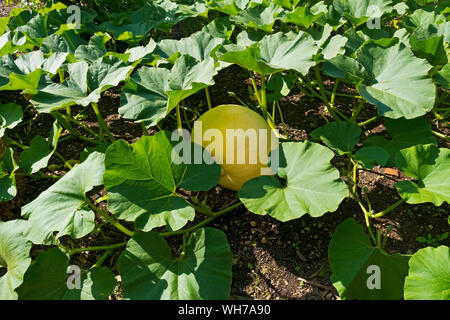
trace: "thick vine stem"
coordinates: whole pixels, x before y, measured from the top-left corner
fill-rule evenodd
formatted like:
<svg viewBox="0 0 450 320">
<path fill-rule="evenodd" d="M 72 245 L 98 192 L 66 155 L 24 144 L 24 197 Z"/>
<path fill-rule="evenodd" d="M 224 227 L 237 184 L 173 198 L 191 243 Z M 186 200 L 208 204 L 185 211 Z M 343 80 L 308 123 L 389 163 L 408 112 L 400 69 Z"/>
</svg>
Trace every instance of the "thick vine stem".
<svg viewBox="0 0 450 320">
<path fill-rule="evenodd" d="M 267 113 L 267 107 L 266 88 L 266 84 L 265 75 L 260 75 L 261 77 L 261 89 L 260 93 L 261 101 L 261 106 L 263 109 L 263 115 L 264 119 L 268 120 Z"/>
<path fill-rule="evenodd" d="M 320 92 L 320 94 L 325 105 L 328 110 L 328 111 L 337 121 L 341 121 L 341 120 L 333 106 L 330 103 L 327 97 L 325 88 L 323 84 L 323 80 L 319 69 L 317 65 L 313 67 L 313 69 L 319 86 Z"/>
<path fill-rule="evenodd" d="M 177 128 L 180 136 L 181 138 L 183 135 L 183 130 L 181 117 L 180 108 L 179 104 L 177 104 L 176 109 Z"/>
<path fill-rule="evenodd" d="M 58 152 L 55 150 L 54 149 L 54 154 L 63 162 L 65 166 L 71 170 L 73 168 L 71 164 Z"/>
<path fill-rule="evenodd" d="M 111 253 L 112 251 L 112 249 L 109 249 L 104 252 L 104 253 L 97 262 L 93 265 L 92 266 L 90 269 L 92 269 L 96 267 L 101 267 L 101 266 L 103 263 Z"/>
<path fill-rule="evenodd" d="M 97 104 L 95 103 L 91 103 L 92 106 L 97 118 L 99 124 L 100 132 L 100 138 L 103 138 L 103 133 L 107 133 L 106 134 L 112 143 L 113 141 L 114 143 L 115 139 L 106 123 L 102 117 Z"/>
<path fill-rule="evenodd" d="M 205 87 L 205 93 L 207 101 L 207 105 L 209 110 L 212 109 L 211 96 L 210 98 L 209 88 L 207 87 Z"/>
<path fill-rule="evenodd" d="M 357 202 L 364 214 L 365 222 L 370 236 L 374 244 L 378 244 L 377 240 L 374 234 L 373 233 L 370 222 L 371 213 L 368 211 L 362 202 L 358 194 L 357 189 L 357 164 L 349 154 L 349 165 L 353 164 L 353 170 L 349 170 L 347 174 L 348 181 L 349 181 L 353 184 L 350 188 L 351 195 Z"/>
<path fill-rule="evenodd" d="M 160 233 L 160 235 L 165 237 L 170 236 L 185 234 L 193 232 L 200 228 L 209 223 L 218 217 L 242 205 L 244 203 L 240 202 L 238 202 L 222 210 L 215 213 L 210 217 L 197 224 L 192 227 L 175 231 L 169 232 Z"/>
<path fill-rule="evenodd" d="M 254 91 L 257 99 L 258 104 L 261 105 L 262 105 L 262 103 L 260 95 L 258 88 L 256 84 L 255 76 L 254 76 L 253 72 L 250 72 L 251 80 L 253 88 Z"/>
<path fill-rule="evenodd" d="M 62 126 L 65 129 L 71 133 L 71 135 L 64 137 L 63 137 L 59 140 L 60 142 L 64 141 L 73 137 L 75 137 L 81 140 L 95 144 L 99 145 L 101 142 L 87 138 L 83 136 L 69 124 L 71 123 L 65 119 L 63 115 L 62 115 L 58 112 L 51 112 L 51 114 Z"/>
<path fill-rule="evenodd" d="M 70 250 L 68 253 L 70 256 L 75 254 L 77 253 L 89 251 L 94 251 L 109 250 L 126 246 L 127 244 L 127 242 L 121 242 L 123 243 L 112 244 L 114 245 L 99 246 L 95 246 L 82 248 L 78 248 Z"/>
<path fill-rule="evenodd" d="M 431 130 L 432 134 L 438 137 L 439 138 L 449 141 L 450 141 L 450 137 L 447 136 L 433 130 Z"/>
<path fill-rule="evenodd" d="M 102 210 L 97 207 L 88 199 L 86 199 L 85 202 L 88 206 L 101 216 L 105 221 L 111 224 L 119 230 L 129 236 L 132 237 L 134 236 L 134 232 L 128 229 L 124 226 L 122 225 L 116 220 L 112 217 L 106 212 Z"/>
<path fill-rule="evenodd" d="M 380 118 L 379 117 L 378 115 L 376 116 L 375 116 L 365 121 L 358 123 L 359 126 L 364 126 L 376 121 Z"/>
<path fill-rule="evenodd" d="M 397 201 L 392 205 L 386 209 L 376 214 L 370 214 L 370 217 L 373 218 L 379 218 L 390 212 L 396 208 L 400 205 L 406 201 L 403 199 L 401 199 Z"/>
<path fill-rule="evenodd" d="M 364 100 L 361 100 L 357 107 L 353 113 L 350 119 L 351 122 L 355 122 L 357 119 L 359 115 L 360 111 L 361 111 L 364 104 Z"/>
</svg>

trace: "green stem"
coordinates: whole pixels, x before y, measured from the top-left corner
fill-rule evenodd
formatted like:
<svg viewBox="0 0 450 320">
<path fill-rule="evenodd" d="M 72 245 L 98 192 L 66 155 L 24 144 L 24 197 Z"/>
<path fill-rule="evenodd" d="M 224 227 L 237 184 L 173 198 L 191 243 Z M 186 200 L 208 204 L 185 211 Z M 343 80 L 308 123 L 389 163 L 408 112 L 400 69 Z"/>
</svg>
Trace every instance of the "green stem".
<svg viewBox="0 0 450 320">
<path fill-rule="evenodd" d="M 263 116 L 267 121 L 267 107 L 266 90 L 265 75 L 262 75 L 261 73 L 261 88 L 260 92 L 261 102 L 261 106 L 263 109 Z"/>
<path fill-rule="evenodd" d="M 187 113 L 185 108 L 182 108 L 183 112 L 183 117 L 184 115 L 185 122 L 190 132 L 191 130 L 192 132 L 192 127 L 188 118 Z"/>
<path fill-rule="evenodd" d="M 311 93 L 308 93 L 302 86 L 300 82 L 299 83 L 298 81 L 297 86 L 305 95 L 306 96 L 310 98 L 312 98 L 315 96 Z M 321 98 L 320 95 L 319 97 Z"/>
<path fill-rule="evenodd" d="M 441 103 L 448 104 L 444 102 L 446 101 L 444 100 L 446 100 L 450 93 L 448 92 L 444 93 L 438 100 L 437 99 L 436 106 L 439 106 Z"/>
<path fill-rule="evenodd" d="M 72 167 L 68 161 L 58 152 L 55 150 L 54 149 L 54 153 L 62 162 L 63 160 L 64 165 L 71 170 L 72 168 Z"/>
<path fill-rule="evenodd" d="M 181 138 L 182 134 L 182 128 L 183 130 L 182 124 L 180 110 L 179 104 L 177 104 L 176 109 L 177 126 L 180 136 Z"/>
<path fill-rule="evenodd" d="M 160 233 L 161 236 L 170 236 L 184 234 L 192 232 L 200 228 L 205 225 L 206 225 L 218 217 L 242 205 L 244 203 L 240 202 L 239 202 L 226 208 L 218 212 L 217 212 L 212 216 L 199 223 L 192 227 L 185 229 L 175 231 L 171 232 Z"/>
<path fill-rule="evenodd" d="M 120 243 L 111 245 L 103 246 L 95 246 L 83 248 L 77 248 L 69 251 L 69 254 L 70 256 L 77 253 L 89 251 L 95 251 L 108 250 L 122 247 L 127 245 L 127 242 L 124 242 Z"/>
<path fill-rule="evenodd" d="M 3 140 L 8 142 L 10 144 L 16 145 L 18 147 L 24 150 L 27 149 L 27 146 L 24 145 L 5 135 L 5 136 L 2 137 Z"/>
<path fill-rule="evenodd" d="M 60 113 L 57 111 L 53 111 L 55 112 L 51 112 L 51 115 L 67 130 L 72 134 L 77 136 L 81 136 L 81 134 L 71 126 L 70 122 Z"/>
<path fill-rule="evenodd" d="M 450 137 L 447 136 L 433 130 L 431 130 L 432 134 L 440 138 L 445 140 L 450 141 Z"/>
<path fill-rule="evenodd" d="M 341 121 L 341 117 L 343 120 L 348 121 L 347 117 L 341 112 L 339 110 L 335 109 L 333 105 L 331 104 L 330 103 L 327 97 L 327 91 L 324 86 L 323 84 L 323 80 L 319 69 L 317 65 L 312 69 L 314 69 L 315 75 L 318 82 L 320 93 L 323 101 L 328 111 L 336 121 Z"/>
<path fill-rule="evenodd" d="M 212 109 L 212 106 L 211 99 L 208 87 L 205 87 L 205 92 L 207 101 L 208 109 Z"/>
<path fill-rule="evenodd" d="M 378 248 L 381 248 L 381 232 L 378 228 L 377 231 L 377 239 L 376 237 L 377 241 L 376 244 Z"/>
<path fill-rule="evenodd" d="M 141 122 L 141 125 L 144 137 L 145 136 L 149 136 L 148 130 L 144 124 L 144 123 Z"/>
<path fill-rule="evenodd" d="M 353 112 L 351 117 L 350 120 L 352 122 L 356 122 L 357 119 L 359 115 L 360 111 L 361 111 L 364 104 L 364 100 L 361 100 L 354 112 Z"/>
<path fill-rule="evenodd" d="M 326 92 L 325 88 L 323 84 L 323 80 L 318 66 L 317 65 L 313 67 L 316 79 L 318 83 L 320 91 L 321 97 L 322 95 L 322 100 L 324 101 L 327 108 L 330 113 L 336 120 L 340 120 L 336 115 L 334 111 L 335 111 L 333 107 L 330 103 L 326 94 Z"/>
<path fill-rule="evenodd" d="M 59 139 L 59 143 L 66 141 L 70 139 L 77 138 L 84 141 L 92 143 L 97 145 L 101 144 L 101 142 L 87 138 L 81 135 L 78 135 L 72 134 L 70 135 L 69 135 Z"/>
<path fill-rule="evenodd" d="M 100 258 L 91 268 L 92 269 L 96 267 L 101 267 L 101 266 L 103 263 L 111 253 L 112 251 L 113 250 L 109 249 L 104 252 L 104 253 Z"/>
<path fill-rule="evenodd" d="M 111 224 L 119 230 L 129 236 L 132 237 L 134 236 L 134 232 L 129 230 L 124 226 L 122 225 L 116 220 L 112 217 L 106 212 L 102 210 L 97 207 L 88 199 L 85 200 L 86 204 L 98 214 L 107 222 Z"/>
<path fill-rule="evenodd" d="M 334 103 L 337 91 L 340 81 L 338 78 L 335 82 L 332 93 L 331 94 L 330 103 L 334 108 Z"/>
<path fill-rule="evenodd" d="M 358 99 L 362 99 L 362 96 L 358 95 L 347 94 L 338 92 L 336 92 L 335 95 L 337 96 L 349 98 Z M 333 93 L 328 90 L 326 90 L 324 91 L 328 94 L 332 94 Z"/>
<path fill-rule="evenodd" d="M 89 142 L 95 144 L 99 144 L 101 143 L 95 140 L 92 140 L 83 136 L 76 130 L 71 126 L 69 121 L 66 120 L 63 116 L 63 115 L 56 111 L 57 112 L 51 112 L 51 114 L 63 127 L 65 129 L 71 133 L 74 136 L 80 139 L 81 140 Z M 59 140 L 59 142 L 62 142 L 68 139 L 69 139 L 70 136 L 66 137 L 64 137 Z"/>
<path fill-rule="evenodd" d="M 262 105 L 261 99 L 259 93 L 258 86 L 257 88 L 255 77 L 252 71 L 251 73 L 251 79 L 253 88 L 259 105 Z"/>
<path fill-rule="evenodd" d="M 97 199 L 96 202 L 97 204 L 107 200 L 108 199 L 108 195 L 104 195 L 104 196 Z"/>
<path fill-rule="evenodd" d="M 91 134 L 92 135 L 97 139 L 101 137 L 90 128 L 86 125 L 80 121 L 77 120 L 71 117 L 69 117 L 66 119 L 81 127 Z"/>
<path fill-rule="evenodd" d="M 280 106 L 278 102 L 275 102 L 276 105 L 280 116 L 280 118 L 282 122 L 282 126 L 284 133 L 284 134 L 287 140 L 288 135 L 285 127 L 285 123 L 284 121 L 282 112 Z"/>
<path fill-rule="evenodd" d="M 376 245 L 377 241 L 375 237 L 371 228 L 370 221 L 370 213 L 365 207 L 361 201 L 361 200 L 357 192 L 356 176 L 355 172 L 356 164 L 351 157 L 350 155 L 349 158 L 349 171 L 347 174 L 348 181 L 351 181 L 353 184 L 350 191 L 352 195 L 352 196 L 357 202 L 364 214 L 366 226 L 373 242 Z M 353 164 L 353 180 L 351 176 L 352 174 L 350 168 L 351 168 L 351 164 Z"/>
<path fill-rule="evenodd" d="M 250 108 L 246 103 L 237 96 L 234 92 L 228 91 L 228 93 L 227 91 L 228 95 L 234 98 L 239 101 L 242 105 L 248 108 Z"/>
<path fill-rule="evenodd" d="M 406 201 L 404 199 L 400 199 L 392 205 L 386 209 L 376 214 L 371 214 L 370 217 L 373 218 L 379 218 L 390 212 L 396 208 L 400 205 Z"/>
<path fill-rule="evenodd" d="M 370 216 L 369 212 L 367 210 L 361 202 L 359 198 L 359 196 L 357 199 L 358 203 L 364 214 L 365 218 L 366 226 L 369 232 L 371 238 L 374 244 L 378 243 L 372 231 L 369 218 Z"/>
<path fill-rule="evenodd" d="M 98 104 L 94 103 L 91 103 L 92 106 L 95 113 L 96 114 L 99 125 L 100 131 L 100 136 L 101 140 L 103 137 L 103 133 L 107 133 L 106 134 L 112 143 L 113 141 L 114 143 L 115 139 L 108 127 L 106 123 L 102 117 L 100 112 L 99 109 Z"/>
<path fill-rule="evenodd" d="M 371 118 L 367 120 L 357 124 L 360 126 L 364 126 L 373 122 L 377 121 L 379 117 L 378 115 L 376 116 Z"/>
</svg>

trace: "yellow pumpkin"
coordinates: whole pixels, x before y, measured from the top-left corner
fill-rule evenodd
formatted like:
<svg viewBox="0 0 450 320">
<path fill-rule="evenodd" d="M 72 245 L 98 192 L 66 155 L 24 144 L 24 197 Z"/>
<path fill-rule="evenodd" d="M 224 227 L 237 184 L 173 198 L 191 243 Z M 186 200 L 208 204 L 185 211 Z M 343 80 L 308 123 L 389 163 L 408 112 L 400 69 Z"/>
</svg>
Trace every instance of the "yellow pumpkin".
<svg viewBox="0 0 450 320">
<path fill-rule="evenodd" d="M 219 184 L 232 190 L 238 191 L 244 183 L 251 179 L 262 175 L 273 174 L 268 166 L 268 156 L 270 151 L 278 147 L 278 141 L 275 134 L 265 120 L 257 113 L 248 108 L 238 105 L 222 105 L 209 110 L 203 114 L 194 124 L 192 135 L 192 141 L 203 146 L 206 150 L 210 152 L 215 161 L 222 166 L 222 172 Z"/>
</svg>

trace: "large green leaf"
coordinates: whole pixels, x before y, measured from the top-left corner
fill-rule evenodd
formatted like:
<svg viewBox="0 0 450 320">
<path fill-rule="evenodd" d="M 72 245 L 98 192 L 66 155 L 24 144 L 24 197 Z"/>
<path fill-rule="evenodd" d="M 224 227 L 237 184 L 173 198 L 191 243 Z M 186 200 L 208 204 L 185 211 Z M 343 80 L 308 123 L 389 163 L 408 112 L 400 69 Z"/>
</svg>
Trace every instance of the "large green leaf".
<svg viewBox="0 0 450 320">
<path fill-rule="evenodd" d="M 33 52 L 22 54 L 15 61 L 11 55 L 6 55 L 0 58 L 0 90 L 24 90 L 31 93 L 35 93 L 37 87 L 41 76 L 46 73 L 55 74 L 64 62 L 66 59 L 67 53 L 56 53 L 47 58 L 44 55 L 41 51 L 33 51 Z"/>
<path fill-rule="evenodd" d="M 245 10 L 239 11 L 238 14 L 231 17 L 231 21 L 238 23 L 246 27 L 256 28 L 267 32 L 271 32 L 277 16 L 283 10 L 276 5 L 270 2 L 270 5 L 266 7 L 262 5 L 251 7 Z"/>
<path fill-rule="evenodd" d="M 17 51 L 25 52 L 30 51 L 35 47 L 33 45 L 28 43 L 25 35 L 21 32 L 4 32 L 0 37 L 0 56 L 3 56 L 7 54 L 14 53 Z"/>
<path fill-rule="evenodd" d="M 213 9 L 231 16 L 239 15 L 237 14 L 242 10 L 246 9 L 251 1 L 249 0 L 213 0 L 208 3 L 209 7 Z"/>
<path fill-rule="evenodd" d="M 157 29 L 165 31 L 169 31 L 171 26 L 189 17 L 198 16 L 206 11 L 206 7 L 201 4 L 183 5 L 167 0 L 160 0 L 156 1 L 147 1 L 144 6 L 130 14 L 125 20 L 117 21 L 105 21 L 100 27 L 105 30 L 113 33 L 115 39 L 132 43 L 136 43 L 139 41 L 153 29 Z"/>
<path fill-rule="evenodd" d="M 203 228 L 192 234 L 187 243 L 183 256 L 177 259 L 172 256 L 171 250 L 164 238 L 153 232 L 136 234 L 128 243 L 127 249 L 119 256 L 118 267 L 122 280 L 123 295 L 125 299 L 141 300 L 145 299 L 168 300 L 228 299 L 230 293 L 232 276 L 232 254 L 225 235 L 222 231 L 210 228 Z"/>
<path fill-rule="evenodd" d="M 108 209 L 119 218 L 131 221 L 136 221 L 136 228 L 147 231 L 156 227 L 165 226 L 171 230 L 178 230 L 195 217 L 195 209 L 187 202 L 176 194 L 177 188 L 181 187 L 193 191 L 207 191 L 218 183 L 221 170 L 216 163 L 209 165 L 204 162 L 211 163 L 211 158 L 205 153 L 209 158 L 203 159 L 197 165 L 194 161 L 195 152 L 203 152 L 200 146 L 185 142 L 178 146 L 184 146 L 192 155 L 182 154 L 188 159 L 181 159 L 174 149 L 175 142 L 170 140 L 168 133 L 160 132 L 154 136 L 141 138 L 135 143 L 131 145 L 124 141 L 117 141 L 107 150 L 105 163 L 106 169 L 104 179 L 106 187 L 109 193 L 108 200 Z"/>
<path fill-rule="evenodd" d="M 390 33 L 383 29 L 370 29 L 365 27 L 359 30 L 351 28 L 345 31 L 344 35 L 348 40 L 345 47 L 346 51 L 346 55 L 349 56 L 359 49 L 364 45 L 370 42 L 377 44 L 381 46 L 386 47 L 396 44 L 399 40 L 397 39 L 395 33 L 393 38 Z M 406 43 L 409 47 L 409 42 Z M 397 38 L 399 35 L 397 33 Z"/>
<path fill-rule="evenodd" d="M 385 166 L 389 158 L 389 153 L 382 148 L 377 146 L 367 146 L 360 149 L 354 154 L 357 161 L 366 169 L 371 170 L 376 163 L 382 166 Z"/>
<path fill-rule="evenodd" d="M 24 11 L 17 16 L 11 19 L 9 25 L 10 29 L 16 32 L 21 32 L 27 36 L 27 42 L 39 47 L 42 43 L 43 39 L 55 32 L 58 28 L 48 25 L 48 15 L 43 15 L 37 14 L 30 11 Z"/>
<path fill-rule="evenodd" d="M 66 235 L 76 238 L 81 238 L 93 230 L 95 214 L 83 204 L 85 201 L 85 193 L 93 189 L 93 187 L 103 184 L 104 164 L 104 154 L 94 152 L 81 164 L 75 165 L 73 169 L 49 188 L 43 192 L 33 201 L 22 207 L 22 215 L 28 219 L 29 223 L 29 228 L 24 231 L 25 236 L 34 243 L 41 244 L 52 243 L 53 232 L 57 232 L 56 238 Z"/>
<path fill-rule="evenodd" d="M 389 255 L 383 250 L 377 247 L 372 246 L 370 239 L 365 233 L 362 227 L 353 218 L 349 218 L 339 225 L 336 229 L 329 245 L 328 254 L 330 265 L 332 271 L 331 280 L 336 288 L 341 298 L 346 299 L 373 300 L 401 299 L 403 295 L 404 280 L 408 271 L 408 264 L 409 256 L 398 254 Z M 377 279 L 379 286 L 377 288 Z"/>
<path fill-rule="evenodd" d="M 395 185 L 400 195 L 407 203 L 414 204 L 430 202 L 439 207 L 444 201 L 450 204 L 450 181 L 448 178 L 450 175 L 450 150 L 445 148 L 438 148 L 432 145 L 419 145 L 400 150 L 395 157 L 396 166 L 407 175 L 419 181 L 405 181 L 397 182 Z"/>
<path fill-rule="evenodd" d="M 225 41 L 225 39 L 212 36 L 212 35 L 204 31 L 199 31 L 186 38 L 183 38 L 179 40 L 167 39 L 159 41 L 155 54 L 162 58 L 167 59 L 175 55 L 189 55 L 193 57 L 198 61 L 202 61 L 210 57 L 211 52 L 217 47 Z"/>
<path fill-rule="evenodd" d="M 3 137 L 4 133 L 5 133 L 6 129 L 11 129 L 13 128 L 22 121 L 23 114 L 21 106 L 18 105 L 14 103 L 9 103 L 4 105 L 0 105 L 0 138 Z"/>
<path fill-rule="evenodd" d="M 49 141 L 40 136 L 35 136 L 30 143 L 30 147 L 24 150 L 21 155 L 21 160 L 20 167 L 30 174 L 35 173 L 41 169 L 47 167 L 48 162 L 56 150 L 58 141 L 62 131 L 62 127 L 55 121 L 52 127 L 50 134 Z"/>
<path fill-rule="evenodd" d="M 84 61 L 90 64 L 95 63 L 95 61 L 102 57 L 106 55 L 107 51 L 105 44 L 112 38 L 108 35 L 100 33 L 101 34 L 96 34 L 90 38 L 88 45 L 79 45 L 75 51 L 74 54 L 77 59 L 81 61 Z"/>
<path fill-rule="evenodd" d="M 324 12 L 320 12 L 317 14 L 312 13 L 310 9 L 303 6 L 299 6 L 294 9 L 290 11 L 285 11 L 281 13 L 278 17 L 280 20 L 286 23 L 292 23 L 300 26 L 305 28 L 309 28 L 312 24 L 324 14 Z"/>
<path fill-rule="evenodd" d="M 173 61 L 180 55 L 189 55 L 193 57 L 198 61 L 202 61 L 210 57 L 212 52 L 214 52 L 218 46 L 224 43 L 231 35 L 234 29 L 234 25 L 231 25 L 229 21 L 223 18 L 217 18 L 197 32 L 193 33 L 188 37 L 180 39 L 181 40 L 167 39 L 161 40 L 156 47 L 154 54 L 164 59 L 172 58 Z"/>
<path fill-rule="evenodd" d="M 157 45 L 156 42 L 151 39 L 150 39 L 146 46 L 138 46 L 130 48 L 128 48 L 125 52 L 125 54 L 129 54 L 128 61 L 133 63 L 141 60 L 144 61 L 148 56 L 150 59 L 150 61 L 153 61 L 153 56 L 151 56 Z"/>
<path fill-rule="evenodd" d="M 291 37 L 281 32 L 264 37 L 259 43 L 260 55 L 260 60 L 272 68 L 280 70 L 285 69 L 295 70 L 303 74 L 307 74 L 310 68 L 315 65 L 315 63 L 312 58 L 317 52 L 318 48 L 312 37 L 307 33 L 303 32 L 299 32 L 295 37 Z"/>
<path fill-rule="evenodd" d="M 418 118 L 409 120 L 403 119 L 391 119 L 387 118 L 383 121 L 392 139 L 390 140 L 378 135 L 370 137 L 364 142 L 364 146 L 370 147 L 371 146 L 376 146 L 381 148 L 388 152 L 389 156 L 387 163 L 390 166 L 395 166 L 395 156 L 399 150 L 419 144 L 432 144 L 437 145 L 437 140 L 431 132 L 431 127 L 427 120 L 423 118 Z"/>
<path fill-rule="evenodd" d="M 79 105 L 86 106 L 91 103 L 96 103 L 100 98 L 103 91 L 116 86 L 122 81 L 126 79 L 133 68 L 132 66 L 127 66 L 118 58 L 114 56 L 106 56 L 96 60 L 93 64 L 89 65 L 83 61 L 67 65 L 70 77 L 62 83 L 54 83 L 48 77 L 41 81 L 38 88 L 39 92 L 31 100 L 38 111 L 47 113 L 54 110 L 77 104 Z"/>
<path fill-rule="evenodd" d="M 441 85 L 445 88 L 450 90 L 450 63 L 448 64 L 447 64 L 439 71 L 435 74 L 435 79 L 437 83 Z"/>
<path fill-rule="evenodd" d="M 173 67 L 170 71 L 164 68 L 154 68 L 144 67 L 140 69 L 131 78 L 122 91 L 119 112 L 121 116 L 127 119 L 132 119 L 138 122 L 142 122 L 148 127 L 155 125 L 183 100 L 198 91 L 214 83 L 213 77 L 217 74 L 213 58 L 207 58 L 199 63 L 193 57 L 185 55 L 177 59 Z"/>
<path fill-rule="evenodd" d="M 348 56 L 342 55 L 339 55 L 324 62 L 323 69 L 324 73 L 335 78 L 341 79 L 341 80 L 355 84 L 359 84 L 363 81 L 370 81 L 370 76 L 363 66 L 356 60 Z"/>
<path fill-rule="evenodd" d="M 361 128 L 356 124 L 344 121 L 335 121 L 327 124 L 311 132 L 311 137 L 322 140 L 327 146 L 341 154 L 352 151 L 359 139 L 362 132 Z"/>
<path fill-rule="evenodd" d="M 0 221 L 0 268 L 6 268 L 6 273 L 0 276 L 0 300 L 10 300 L 17 299 L 17 294 L 14 290 L 19 287 L 23 280 L 23 277 L 31 262 L 29 255 L 32 244 L 21 234 L 21 223 L 24 221 L 14 220 L 5 223 Z"/>
<path fill-rule="evenodd" d="M 446 29 L 449 29 L 448 33 L 450 38 L 450 22 L 448 22 L 437 26 L 432 24 L 426 25 L 422 25 L 416 29 L 410 38 L 411 47 L 417 56 L 423 58 L 427 59 L 430 64 L 435 65 L 444 65 L 448 63 L 448 59 L 445 42 Z"/>
<path fill-rule="evenodd" d="M 83 39 L 73 30 L 65 30 L 59 34 L 53 34 L 49 37 L 45 38 L 40 48 L 42 52 L 46 54 L 49 53 L 57 53 L 57 52 L 74 54 L 77 48 L 82 45 L 87 45 L 87 42 Z"/>
<path fill-rule="evenodd" d="M 415 118 L 423 115 L 432 110 L 435 101 L 436 89 L 432 81 L 428 76 L 428 72 L 432 67 L 423 60 L 415 57 L 409 48 L 401 43 L 391 47 L 385 48 L 369 43 L 361 48 L 357 53 L 359 62 L 363 65 L 366 71 L 371 75 L 372 79 L 371 83 L 365 84 L 361 84 L 358 88 L 359 92 L 368 102 L 376 105 L 380 114 L 386 117 L 396 119 L 402 117 L 409 119 Z"/>
<path fill-rule="evenodd" d="M 313 57 L 318 51 L 318 47 L 312 36 L 307 33 L 301 31 L 296 35 L 291 33 L 287 34 L 280 32 L 266 36 L 256 43 L 250 46 L 246 46 L 238 44 L 226 45 L 219 49 L 217 53 L 219 60 L 237 64 L 243 67 L 261 74 L 272 74 L 287 69 L 295 70 L 303 74 L 307 74 L 309 70 L 315 64 Z"/>
<path fill-rule="evenodd" d="M 87 271 L 82 271 L 80 275 L 80 288 L 69 288 L 68 284 L 74 285 L 70 278 L 71 273 L 68 273 L 69 257 L 62 252 L 57 248 L 53 248 L 39 254 L 34 263 L 25 274 L 24 281 L 18 290 L 20 300 L 107 300 L 112 293 L 117 283 L 114 275 L 109 269 L 103 268 L 95 267 Z"/>
<path fill-rule="evenodd" d="M 335 211 L 343 199 L 348 195 L 348 191 L 343 181 L 339 180 L 339 172 L 329 163 L 335 154 L 327 148 L 316 143 L 304 142 L 289 142 L 281 144 L 279 151 L 279 168 L 276 175 L 285 181 L 285 186 L 274 176 L 263 176 L 255 178 L 245 183 L 239 192 L 239 197 L 250 212 L 262 215 L 268 214 L 281 221 L 286 221 L 298 218 L 307 213 L 314 217 L 320 216 L 327 212 Z M 275 152 L 271 153 L 271 165 L 277 158 L 273 159 Z"/>
<path fill-rule="evenodd" d="M 48 162 L 53 154 L 53 150 L 50 149 L 47 141 L 43 137 L 39 136 L 35 136 L 30 143 L 30 147 L 22 152 L 21 157 L 21 167 L 30 174 L 35 173 L 41 169 L 47 166 Z"/>
<path fill-rule="evenodd" d="M 12 148 L 7 148 L 3 153 L 0 164 L 0 202 L 11 201 L 17 194 L 17 190 L 16 183 L 15 172 L 19 167 L 16 162 L 14 158 L 14 152 Z"/>
<path fill-rule="evenodd" d="M 445 15 L 439 13 L 431 8 L 421 8 L 416 10 L 412 13 L 406 16 L 405 20 L 405 24 L 408 29 L 413 30 L 423 25 L 427 25 L 431 24 L 436 25 L 440 24 L 446 21 Z"/>
<path fill-rule="evenodd" d="M 413 255 L 409 262 L 409 273 L 405 281 L 404 295 L 406 300 L 450 300 L 450 248 L 445 246 L 441 246 L 437 248 L 428 247 L 420 250 Z"/>
<path fill-rule="evenodd" d="M 377 106 L 379 114 L 389 118 L 397 119 L 402 117 L 410 119 L 422 116 L 433 109 L 437 89 L 427 74 L 431 67 L 426 61 L 415 57 L 411 50 L 402 43 L 387 47 L 381 46 L 372 42 L 368 42 L 357 51 L 358 61 L 350 57 L 344 56 L 337 56 L 324 64 L 324 70 L 326 74 L 358 84 L 358 91 L 368 102 Z"/>
<path fill-rule="evenodd" d="M 393 9 L 392 5 L 392 1 L 388 0 L 360 0 L 356 1 L 352 0 L 334 0 L 333 4 L 338 13 L 347 18 L 356 26 L 366 22 L 370 18 L 377 18 L 381 17 L 385 13 L 390 13 Z"/>
</svg>

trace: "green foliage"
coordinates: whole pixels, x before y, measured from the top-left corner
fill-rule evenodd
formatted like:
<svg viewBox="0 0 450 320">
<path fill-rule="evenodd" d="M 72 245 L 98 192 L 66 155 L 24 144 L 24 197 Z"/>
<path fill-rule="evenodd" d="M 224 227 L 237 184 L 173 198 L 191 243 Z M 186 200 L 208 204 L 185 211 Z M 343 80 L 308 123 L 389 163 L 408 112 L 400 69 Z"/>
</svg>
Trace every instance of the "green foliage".
<svg viewBox="0 0 450 320">
<path fill-rule="evenodd" d="M 416 238 L 427 247 L 409 256 L 384 250 L 389 230 L 383 234 L 373 221 L 402 206 L 430 203 L 436 206 L 450 203 L 450 152 L 445 143 L 450 138 L 439 130 L 448 125 L 450 14 L 448 2 L 361 0 L 308 1 L 288 0 L 211 0 L 205 1 L 145 0 L 68 0 L 60 1 L 36 1 L 11 10 L 10 16 L 0 19 L 0 168 L 0 202 L 13 201 L 22 182 L 46 179 L 48 188 L 22 206 L 20 219 L 0 223 L 0 299 L 107 299 L 119 285 L 125 299 L 228 299 L 232 278 L 232 253 L 224 232 L 204 226 L 243 204 L 250 213 L 268 215 L 280 221 L 296 220 L 307 214 L 315 218 L 337 210 L 345 198 L 361 208 L 368 234 L 353 218 L 345 221 L 336 228 L 328 249 L 332 282 L 342 299 L 450 299 L 449 248 L 438 244 L 447 240 L 448 232 Z M 259 176 L 246 182 L 232 203 L 215 211 L 207 192 L 220 183 L 221 169 L 208 151 L 186 139 L 173 139 L 168 130 L 190 128 L 207 104 L 210 109 L 216 101 L 208 87 L 229 85 L 218 81 L 218 74 L 233 64 L 250 73 L 250 99 L 233 95 L 261 113 L 272 128 L 280 122 L 285 134 L 279 148 L 271 151 L 272 175 Z M 327 111 L 319 110 L 327 123 L 310 132 L 306 141 L 289 141 L 279 100 L 297 92 L 311 101 L 311 111 L 320 103 Z M 358 186 L 358 175 L 377 165 L 397 168 L 401 172 L 393 190 L 398 192 L 399 200 L 383 209 L 373 207 L 367 190 Z M 79 288 L 69 289 L 67 269 L 73 256 L 87 250 L 104 252 L 92 267 L 82 265 Z M 117 132 L 115 110 L 121 121 L 139 123 L 144 135 Z M 107 223 L 120 232 L 121 243 L 110 243 L 102 228 Z M 85 151 L 66 160 L 68 138 Z M 68 5 L 80 4 L 80 26 L 73 23 Z M 36 126 L 42 126 L 35 137 L 23 138 Z M 117 266 L 104 263 L 112 255 L 119 258 Z M 37 256 L 33 253 L 36 245 L 46 245 Z M 343 106 L 337 99 L 340 95 L 350 99 Z M 18 92 L 25 99 L 10 99 Z M 99 125 L 91 124 L 94 113 Z M 116 282 L 117 270 L 122 282 Z"/>
</svg>

